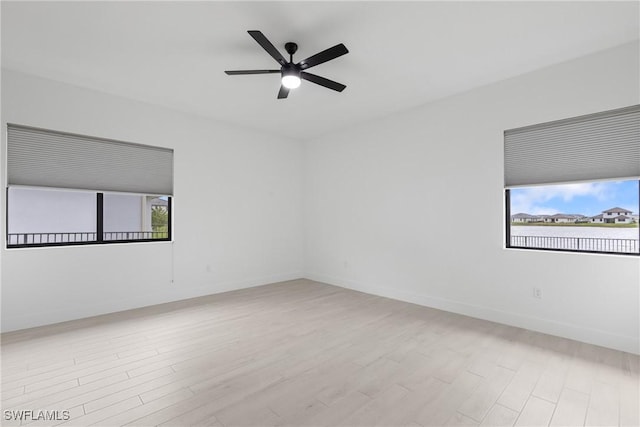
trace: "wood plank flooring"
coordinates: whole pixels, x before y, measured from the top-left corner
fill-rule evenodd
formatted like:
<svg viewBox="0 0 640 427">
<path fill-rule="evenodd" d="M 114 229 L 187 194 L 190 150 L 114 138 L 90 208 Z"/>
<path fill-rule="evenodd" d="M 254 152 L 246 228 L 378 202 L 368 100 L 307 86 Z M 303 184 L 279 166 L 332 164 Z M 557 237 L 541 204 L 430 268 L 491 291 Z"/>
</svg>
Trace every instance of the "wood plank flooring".
<svg viewBox="0 0 640 427">
<path fill-rule="evenodd" d="M 639 426 L 639 356 L 304 280 L 297 280 L 11 333 L 2 335 L 2 425 L 190 426 L 441 426 L 462 425 L 503 426 Z M 61 411 L 55 420 L 37 419 L 40 411 Z M 24 420 L 7 419 L 7 414 L 24 415 L 30 410 L 34 412 Z"/>
</svg>

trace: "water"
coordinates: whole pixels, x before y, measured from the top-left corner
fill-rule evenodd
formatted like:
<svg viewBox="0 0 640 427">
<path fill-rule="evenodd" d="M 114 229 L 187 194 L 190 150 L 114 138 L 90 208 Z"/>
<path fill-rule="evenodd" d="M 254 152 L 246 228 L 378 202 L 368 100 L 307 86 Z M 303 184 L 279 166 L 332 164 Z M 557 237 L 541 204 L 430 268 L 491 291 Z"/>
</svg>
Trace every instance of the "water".
<svg viewBox="0 0 640 427">
<path fill-rule="evenodd" d="M 554 237 L 570 237 L 593 238 L 624 239 L 639 239 L 639 231 L 638 227 L 632 228 L 590 227 L 572 226 L 511 226 L 511 236 L 531 236 Z"/>
<path fill-rule="evenodd" d="M 511 226 L 511 244 L 516 247 L 574 250 L 592 252 L 629 253 L 639 253 L 639 235 L 638 228 L 585 227 L 575 226 Z"/>
</svg>

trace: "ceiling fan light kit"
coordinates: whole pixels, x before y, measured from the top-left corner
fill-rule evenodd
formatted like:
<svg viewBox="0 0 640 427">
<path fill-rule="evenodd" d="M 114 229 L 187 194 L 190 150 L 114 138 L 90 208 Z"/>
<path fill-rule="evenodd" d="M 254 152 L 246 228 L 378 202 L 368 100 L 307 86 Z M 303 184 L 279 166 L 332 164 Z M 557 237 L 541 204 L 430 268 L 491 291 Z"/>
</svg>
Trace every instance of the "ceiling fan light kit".
<svg viewBox="0 0 640 427">
<path fill-rule="evenodd" d="M 294 89 L 300 86 L 303 79 L 327 88 L 341 92 L 347 87 L 345 85 L 305 71 L 307 69 L 331 60 L 348 53 L 348 51 L 344 44 L 339 44 L 316 54 L 297 63 L 293 63 L 293 57 L 298 47 L 296 43 L 291 42 L 285 43 L 285 49 L 289 56 L 288 62 L 281 53 L 275 47 L 260 31 L 250 30 L 248 32 L 260 46 L 276 60 L 281 66 L 280 70 L 244 70 L 224 71 L 228 75 L 270 74 L 281 73 L 281 86 L 278 95 L 278 99 L 282 99 L 287 98 L 290 89 Z"/>
<path fill-rule="evenodd" d="M 281 82 L 283 86 L 289 89 L 294 89 L 300 86 L 301 83 L 300 72 L 292 68 L 282 69 L 282 77 Z"/>
</svg>

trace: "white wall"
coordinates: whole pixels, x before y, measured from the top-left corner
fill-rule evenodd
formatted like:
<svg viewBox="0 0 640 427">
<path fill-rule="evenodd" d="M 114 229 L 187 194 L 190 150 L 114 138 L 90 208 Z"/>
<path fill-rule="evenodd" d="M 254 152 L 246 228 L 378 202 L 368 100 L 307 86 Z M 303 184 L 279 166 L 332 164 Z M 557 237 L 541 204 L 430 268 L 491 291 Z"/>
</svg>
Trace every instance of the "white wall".
<svg viewBox="0 0 640 427">
<path fill-rule="evenodd" d="M 2 69 L 2 153 L 6 152 L 6 123 L 13 123 L 172 148 L 175 152 L 174 243 L 146 243 L 73 247 L 15 249 L 0 249 L 2 273 L 2 331 L 7 331 L 213 293 L 243 287 L 302 277 L 302 169 L 303 149 L 298 142 L 225 125 L 208 120 L 113 96 Z M 2 187 L 6 185 L 5 162 L 3 158 Z M 1 225 L 5 221 L 3 208 Z"/>
<path fill-rule="evenodd" d="M 507 250 L 503 248 L 502 131 L 506 129 L 639 103 L 637 43 L 607 51 L 486 87 L 303 144 L 92 91 L 4 70 L 2 76 L 2 150 L 4 154 L 7 122 L 175 148 L 174 243 L 161 243 L 2 250 L 2 331 L 6 331 L 303 276 L 369 292 L 638 353 L 640 260 L 636 257 Z M 456 226 L 441 222 L 444 216 L 476 212 L 482 223 Z M 534 285 L 543 289 L 543 300 L 531 297 Z"/>
<path fill-rule="evenodd" d="M 9 233 L 41 233 L 96 232 L 96 191 L 70 191 L 21 187 L 10 187 L 8 197 L 8 227 Z M 103 228 L 105 232 L 118 232 L 143 231 L 143 204 L 150 204 L 146 200 L 148 196 L 128 194 L 104 193 L 104 223 Z M 150 207 L 144 212 L 150 216 Z"/>
<path fill-rule="evenodd" d="M 72 232 L 96 232 L 96 197 L 94 193 L 83 191 L 62 191 L 17 187 L 9 188 L 8 220 L 8 227 L 9 233 Z"/>
<path fill-rule="evenodd" d="M 638 43 L 634 43 L 507 80 L 307 143 L 305 203 L 307 277 L 372 293 L 638 353 L 640 298 L 640 261 L 638 257 L 514 250 L 504 249 L 503 154 L 503 130 L 631 105 L 639 103 Z M 471 217 L 480 221 L 446 222 L 444 218 Z M 543 300 L 532 298 L 534 285 L 543 289 Z"/>
<path fill-rule="evenodd" d="M 146 196 L 127 194 L 123 194 L 105 193 L 103 197 L 103 232 L 119 232 L 144 231 L 143 218 L 143 202 L 146 206 Z"/>
</svg>

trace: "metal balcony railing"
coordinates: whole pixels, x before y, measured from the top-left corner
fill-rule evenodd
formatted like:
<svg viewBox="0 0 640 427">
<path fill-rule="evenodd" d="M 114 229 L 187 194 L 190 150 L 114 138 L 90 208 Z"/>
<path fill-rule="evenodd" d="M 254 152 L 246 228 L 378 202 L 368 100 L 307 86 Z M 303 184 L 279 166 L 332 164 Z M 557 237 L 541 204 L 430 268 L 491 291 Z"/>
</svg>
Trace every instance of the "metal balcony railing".
<svg viewBox="0 0 640 427">
<path fill-rule="evenodd" d="M 7 247 L 28 246 L 35 245 L 35 246 L 58 245 L 70 244 L 95 243 L 99 242 L 96 232 L 56 232 L 52 233 L 7 233 Z M 105 242 L 168 239 L 168 231 L 118 231 L 116 232 L 104 232 L 101 241 Z"/>
<path fill-rule="evenodd" d="M 164 239 L 168 238 L 168 232 L 146 231 L 123 232 L 117 231 L 119 232 L 103 232 L 103 241 L 120 241 L 141 240 L 160 239 Z"/>
<path fill-rule="evenodd" d="M 554 249 L 580 251 L 595 252 L 622 253 L 639 253 L 639 239 L 633 239 L 597 238 L 573 237 L 559 237 L 537 236 L 515 236 L 511 235 L 511 246 L 516 247 L 546 249 Z"/>
</svg>

